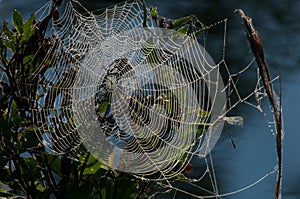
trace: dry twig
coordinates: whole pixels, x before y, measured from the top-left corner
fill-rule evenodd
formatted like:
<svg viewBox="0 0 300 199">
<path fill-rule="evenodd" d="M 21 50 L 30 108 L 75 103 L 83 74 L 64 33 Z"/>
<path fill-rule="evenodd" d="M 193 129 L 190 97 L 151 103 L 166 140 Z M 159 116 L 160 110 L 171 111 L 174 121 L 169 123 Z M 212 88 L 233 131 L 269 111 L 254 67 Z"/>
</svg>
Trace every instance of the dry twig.
<svg viewBox="0 0 300 199">
<path fill-rule="evenodd" d="M 276 128 L 276 143 L 277 147 L 278 167 L 278 172 L 276 185 L 275 192 L 275 199 L 281 198 L 281 192 L 282 170 L 282 111 L 281 86 L 280 82 L 280 98 L 279 105 L 277 105 L 276 100 L 276 96 L 274 93 L 266 60 L 264 56 L 263 47 L 260 35 L 254 28 L 252 24 L 252 19 L 244 14 L 244 12 L 240 9 L 238 9 L 234 12 L 238 12 L 241 16 L 248 40 L 250 44 L 253 55 L 254 54 L 257 64 L 259 68 L 259 72 L 262 79 L 263 84 L 268 96 L 272 109 L 274 116 Z"/>
</svg>

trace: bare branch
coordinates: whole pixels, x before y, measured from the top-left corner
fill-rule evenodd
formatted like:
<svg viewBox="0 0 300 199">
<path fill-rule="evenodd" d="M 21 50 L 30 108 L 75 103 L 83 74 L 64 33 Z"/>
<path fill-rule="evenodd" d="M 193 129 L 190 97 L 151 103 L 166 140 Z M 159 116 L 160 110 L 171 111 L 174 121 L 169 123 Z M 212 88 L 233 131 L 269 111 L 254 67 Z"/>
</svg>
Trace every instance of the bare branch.
<svg viewBox="0 0 300 199">
<path fill-rule="evenodd" d="M 281 81 L 280 84 L 280 99 L 279 108 L 276 103 L 276 99 L 270 78 L 268 67 L 266 60 L 264 56 L 263 47 L 260 35 L 254 28 L 252 24 L 252 19 L 244 14 L 243 10 L 238 9 L 234 12 L 238 12 L 242 18 L 248 40 L 250 44 L 252 52 L 254 55 L 257 63 L 264 87 L 265 88 L 271 105 L 275 120 L 276 130 L 277 134 L 276 135 L 277 153 L 278 161 L 278 172 L 276 185 L 275 192 L 275 197 L 276 199 L 280 198 L 281 192 L 282 170 L 282 110 L 281 103 L 282 105 L 281 88 Z"/>
</svg>

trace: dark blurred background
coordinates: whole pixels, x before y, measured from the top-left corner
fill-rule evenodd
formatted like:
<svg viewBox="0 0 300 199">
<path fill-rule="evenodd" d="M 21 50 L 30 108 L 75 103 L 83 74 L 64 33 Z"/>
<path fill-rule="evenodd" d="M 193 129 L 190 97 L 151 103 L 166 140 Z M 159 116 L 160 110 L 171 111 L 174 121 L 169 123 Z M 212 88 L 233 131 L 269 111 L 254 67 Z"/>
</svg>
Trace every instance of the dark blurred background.
<svg viewBox="0 0 300 199">
<path fill-rule="evenodd" d="M 271 1 L 263 0 L 257 1 L 193 0 L 175 0 L 171 1 L 163 0 L 146 0 L 148 7 L 157 7 L 160 15 L 174 19 L 188 15 L 195 14 L 203 23 L 208 25 L 228 18 L 226 37 L 226 62 L 232 71 L 238 71 L 248 64 L 252 57 L 239 16 L 233 13 L 235 9 L 242 8 L 248 16 L 252 17 L 256 28 L 260 32 L 264 45 L 266 55 L 272 75 L 281 74 L 283 103 L 284 130 L 285 128 L 284 141 L 283 185 L 283 198 L 292 199 L 300 198 L 300 188 L 298 183 L 300 179 L 300 154 L 300 134 L 297 126 L 298 110 L 300 113 L 300 88 L 299 84 L 300 78 L 300 58 L 299 54 L 300 50 L 300 1 L 293 0 L 283 1 L 275 0 Z M 243 116 L 245 121 L 244 127 L 235 127 L 229 128 L 237 147 L 233 148 L 227 133 L 225 131 L 212 153 L 217 176 L 219 193 L 233 192 L 255 182 L 262 177 L 272 171 L 277 162 L 275 143 L 275 138 L 268 126 L 268 122 L 261 112 L 246 105 L 241 105 L 229 114 Z M 10 20 L 13 9 L 19 10 L 26 18 L 47 2 L 46 0 L 0 0 L 0 20 Z M 276 178 L 276 172 L 253 187 L 224 198 L 239 198 L 243 199 L 264 198 L 274 198 L 274 190 Z M 216 26 L 216 31 L 208 32 L 207 43 L 207 49 L 217 63 L 222 56 L 223 24 Z M 252 64 L 248 73 L 239 80 L 239 88 L 245 93 L 252 91 L 256 82 L 256 64 Z M 88 1 L 78 0 L 90 10 L 98 9 L 121 1 Z M 263 101 L 267 106 L 268 100 Z"/>
</svg>

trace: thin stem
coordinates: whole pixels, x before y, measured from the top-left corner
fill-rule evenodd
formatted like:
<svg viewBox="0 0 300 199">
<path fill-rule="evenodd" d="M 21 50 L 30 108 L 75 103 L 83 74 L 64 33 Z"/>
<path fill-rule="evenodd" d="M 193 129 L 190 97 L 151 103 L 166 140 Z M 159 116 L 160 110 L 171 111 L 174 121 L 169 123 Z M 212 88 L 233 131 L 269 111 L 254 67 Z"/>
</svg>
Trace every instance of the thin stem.
<svg viewBox="0 0 300 199">
<path fill-rule="evenodd" d="M 89 151 L 84 160 L 84 162 L 81 168 L 79 178 L 81 181 L 83 178 L 83 174 L 87 164 L 87 162 L 90 156 L 90 155 Z"/>
</svg>

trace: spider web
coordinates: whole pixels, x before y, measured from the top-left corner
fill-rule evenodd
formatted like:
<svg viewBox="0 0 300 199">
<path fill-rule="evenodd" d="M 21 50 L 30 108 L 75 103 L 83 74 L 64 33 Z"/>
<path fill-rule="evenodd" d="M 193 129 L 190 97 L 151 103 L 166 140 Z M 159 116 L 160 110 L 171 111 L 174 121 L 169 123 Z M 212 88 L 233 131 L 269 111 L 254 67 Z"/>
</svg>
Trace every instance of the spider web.
<svg viewBox="0 0 300 199">
<path fill-rule="evenodd" d="M 240 76 L 250 69 L 253 60 L 237 73 L 231 73 L 225 61 L 226 33 L 227 19 L 208 26 L 200 22 L 196 17 L 192 16 L 177 23 L 167 19 L 153 20 L 149 8 L 145 8 L 141 1 L 126 2 L 107 9 L 90 12 L 75 0 L 66 3 L 59 17 L 53 17 L 51 29 L 53 42 L 44 62 L 30 78 L 36 78 L 40 72 L 49 66 L 44 75 L 39 77 L 40 83 L 37 95 L 41 96 L 36 103 L 36 108 L 32 110 L 33 118 L 38 128 L 36 132 L 42 142 L 50 152 L 67 156 L 80 161 L 82 155 L 87 151 L 109 168 L 131 173 L 145 180 L 159 181 L 162 187 L 173 191 L 174 198 L 178 192 L 197 198 L 219 198 L 239 192 L 256 184 L 276 171 L 276 167 L 244 188 L 224 193 L 219 193 L 217 177 L 214 168 L 214 163 L 211 151 L 219 139 L 225 123 L 232 125 L 242 125 L 244 119 L 240 116 L 225 116 L 240 104 L 246 104 L 261 111 L 261 100 L 266 96 L 258 77 L 254 90 L 243 96 L 238 90 L 238 81 Z M 222 58 L 216 64 L 206 50 L 206 35 L 216 27 L 223 27 L 224 36 L 222 40 Z M 199 171 L 197 178 L 191 178 L 186 176 L 194 166 L 190 162 L 197 159 L 202 167 Z M 48 14 L 51 7 L 51 2 L 39 11 L 41 17 Z M 201 192 L 195 194 L 186 187 L 194 187 Z M 181 182 L 187 185 L 182 189 Z M 225 70 L 225 75 L 219 72 Z"/>
</svg>

